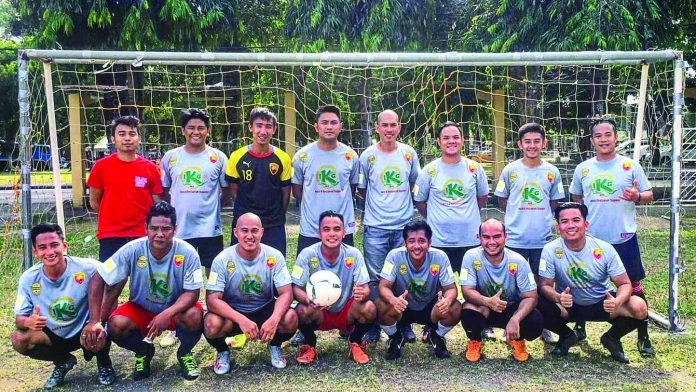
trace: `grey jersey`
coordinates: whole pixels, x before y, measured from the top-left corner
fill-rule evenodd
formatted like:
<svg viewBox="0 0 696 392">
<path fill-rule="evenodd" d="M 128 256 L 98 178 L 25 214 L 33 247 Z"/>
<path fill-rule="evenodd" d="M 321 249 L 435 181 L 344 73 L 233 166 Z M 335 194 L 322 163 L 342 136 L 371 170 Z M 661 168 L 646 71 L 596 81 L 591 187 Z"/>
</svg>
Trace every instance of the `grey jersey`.
<svg viewBox="0 0 696 392">
<path fill-rule="evenodd" d="M 246 260 L 238 254 L 236 245 L 225 249 L 213 260 L 211 270 L 208 278 L 207 291 L 222 292 L 224 301 L 234 309 L 240 312 L 251 313 L 256 311 L 274 300 L 276 288 L 285 286 L 291 283 L 290 278 L 283 255 L 278 250 L 261 243 L 261 250 L 258 256 L 252 260 Z"/>
<path fill-rule="evenodd" d="M 159 313 L 173 304 L 184 291 L 197 290 L 203 286 L 200 259 L 194 248 L 183 240 L 174 237 L 172 247 L 168 254 L 161 259 L 156 259 L 150 254 L 148 237 L 142 237 L 128 243 L 118 250 L 114 255 L 99 266 L 98 271 L 106 284 L 112 286 L 130 277 L 129 288 L 130 292 L 129 301 L 133 302 L 149 312 Z"/>
<path fill-rule="evenodd" d="M 614 289 L 610 279 L 626 272 L 619 256 L 612 245 L 591 236 L 587 236 L 586 245 L 580 252 L 574 252 L 567 248 L 562 238 L 558 238 L 544 246 L 539 266 L 539 275 L 544 278 L 555 279 L 555 290 L 560 293 L 570 286 L 574 304 L 586 306 L 602 301 L 605 297 L 605 291 L 610 291 Z"/>
<path fill-rule="evenodd" d="M 400 230 L 413 218 L 413 206 L 411 192 L 411 186 L 417 179 L 420 168 L 417 154 L 413 148 L 401 143 L 397 143 L 397 150 L 390 152 L 381 152 L 376 144 L 369 147 L 360 155 L 360 174 L 358 188 L 366 189 L 365 208 L 363 222 L 364 226 L 374 226 L 387 230 Z"/>
<path fill-rule="evenodd" d="M 460 273 L 460 284 L 464 286 L 475 287 L 478 292 L 487 297 L 492 297 L 502 288 L 501 299 L 513 303 L 522 301 L 522 293 L 538 290 L 535 279 L 528 262 L 519 254 L 509 249 L 504 249 L 503 259 L 498 266 L 494 266 L 486 257 L 484 249 L 480 246 L 468 251 L 464 256 Z"/>
<path fill-rule="evenodd" d="M 98 267 L 100 263 L 92 259 L 65 256 L 67 267 L 63 274 L 55 281 L 48 278 L 44 273 L 42 263 L 36 264 L 22 274 L 19 281 L 18 290 L 14 308 L 15 315 L 30 316 L 36 307 L 40 307 L 40 315 L 47 318 L 46 327 L 61 338 L 69 338 L 79 333 L 88 320 L 88 289 L 89 281 Z"/>
<path fill-rule="evenodd" d="M 328 311 L 333 313 L 340 312 L 353 295 L 353 289 L 354 285 L 361 285 L 369 282 L 369 278 L 366 266 L 362 255 L 359 250 L 354 247 L 345 244 L 341 244 L 339 256 L 333 264 L 328 262 L 321 253 L 321 243 L 317 243 L 304 249 L 298 256 L 291 275 L 292 279 L 292 283 L 299 287 L 304 288 L 310 276 L 315 272 L 321 270 L 327 270 L 336 274 L 341 280 L 342 293 L 338 301 L 329 307 Z"/>
<path fill-rule="evenodd" d="M 634 202 L 620 199 L 624 189 L 632 187 L 635 180 L 640 192 L 650 190 L 651 186 L 641 165 L 628 158 L 617 155 L 613 160 L 603 162 L 593 158 L 579 164 L 575 170 L 569 192 L 574 195 L 579 195 L 583 197 L 583 202 L 588 208 L 589 234 L 612 244 L 622 243 L 632 238 L 636 231 L 636 207 Z M 603 224 L 610 221 L 612 224 Z"/>
<path fill-rule="evenodd" d="M 225 169 L 227 161 L 225 154 L 214 148 L 208 146 L 204 151 L 196 154 L 191 154 L 185 151 L 184 147 L 179 147 L 165 153 L 161 161 L 162 171 L 162 186 L 169 189 L 171 204 L 175 207 L 177 214 L 176 236 L 184 239 L 204 237 L 213 237 L 222 235 L 220 195 L 221 187 L 228 186 L 225 177 Z"/>
<path fill-rule="evenodd" d="M 392 291 L 395 296 L 400 296 L 408 289 L 407 301 L 409 309 L 418 311 L 423 309 L 431 302 L 437 299 L 438 292 L 444 287 L 455 283 L 454 274 L 447 255 L 443 251 L 433 248 L 429 249 L 423 264 L 419 269 L 415 269 L 411 262 L 406 247 L 400 247 L 389 252 L 386 258 L 379 277 L 393 283 Z"/>
<path fill-rule="evenodd" d="M 486 175 L 481 165 L 475 161 L 462 157 L 459 163 L 453 164 L 444 163 L 440 158 L 426 165 L 419 174 L 414 190 L 414 201 L 427 201 L 427 220 L 433 231 L 432 245 L 442 247 L 476 246 L 478 243 L 478 229 L 481 222 L 480 213 L 476 197 L 487 195 L 489 190 Z"/>
<path fill-rule="evenodd" d="M 302 185 L 303 191 L 301 204 L 300 235 L 318 238 L 319 229 L 318 222 L 320 214 L 329 209 L 343 214 L 346 233 L 355 233 L 355 217 L 351 185 L 357 185 L 359 178 L 359 159 L 354 150 L 342 143 L 338 143 L 338 147 L 330 151 L 325 151 L 317 147 L 317 142 L 313 142 L 299 150 L 293 158 L 292 163 L 293 169 L 292 184 Z"/>
<path fill-rule="evenodd" d="M 507 242 L 508 246 L 519 248 L 541 248 L 553 238 L 551 233 L 553 218 L 550 201 L 564 199 L 565 195 L 559 170 L 553 165 L 544 161 L 540 166 L 532 168 L 525 166 L 521 159 L 505 165 L 495 190 L 495 196 L 507 198 L 507 206 L 505 212 L 505 224 L 508 237 Z"/>
</svg>

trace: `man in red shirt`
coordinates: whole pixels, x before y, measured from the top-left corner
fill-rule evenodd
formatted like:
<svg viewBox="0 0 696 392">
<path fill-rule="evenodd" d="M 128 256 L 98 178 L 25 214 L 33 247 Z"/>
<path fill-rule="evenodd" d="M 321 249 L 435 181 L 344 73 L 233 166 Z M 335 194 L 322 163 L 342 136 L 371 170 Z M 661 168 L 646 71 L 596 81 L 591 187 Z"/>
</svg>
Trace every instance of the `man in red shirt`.
<svg viewBox="0 0 696 392">
<path fill-rule="evenodd" d="M 137 154 L 140 138 L 139 134 L 140 122 L 135 116 L 122 116 L 113 120 L 109 127 L 111 134 L 111 142 L 115 145 L 116 153 L 97 161 L 91 171 L 87 184 L 90 188 L 89 206 L 98 213 L 97 237 L 99 241 L 99 259 L 103 262 L 113 255 L 120 247 L 132 240 L 146 235 L 145 226 L 146 215 L 153 202 L 159 201 L 163 192 L 159 171 L 155 164 Z"/>
</svg>

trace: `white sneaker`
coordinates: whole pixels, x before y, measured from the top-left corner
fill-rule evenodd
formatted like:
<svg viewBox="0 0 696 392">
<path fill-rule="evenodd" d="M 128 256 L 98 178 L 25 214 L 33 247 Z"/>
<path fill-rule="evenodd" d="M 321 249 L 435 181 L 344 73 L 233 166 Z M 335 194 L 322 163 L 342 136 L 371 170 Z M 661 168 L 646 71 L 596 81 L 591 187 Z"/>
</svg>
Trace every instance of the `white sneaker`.
<svg viewBox="0 0 696 392">
<path fill-rule="evenodd" d="M 269 345 L 269 349 L 271 361 L 272 366 L 279 369 L 285 368 L 287 365 L 286 357 L 284 355 L 280 346 L 273 346 Z"/>
<path fill-rule="evenodd" d="M 558 341 L 558 336 L 554 333 L 546 329 L 544 329 L 541 335 L 541 339 L 547 344 L 556 344 Z"/>
<path fill-rule="evenodd" d="M 159 341 L 159 343 L 160 347 L 164 348 L 172 346 L 176 344 L 178 339 L 176 337 L 175 331 L 165 331 L 162 335 Z"/>
<path fill-rule="evenodd" d="M 219 375 L 225 374 L 229 372 L 230 368 L 230 351 L 218 352 L 216 358 L 214 366 L 214 372 Z"/>
</svg>

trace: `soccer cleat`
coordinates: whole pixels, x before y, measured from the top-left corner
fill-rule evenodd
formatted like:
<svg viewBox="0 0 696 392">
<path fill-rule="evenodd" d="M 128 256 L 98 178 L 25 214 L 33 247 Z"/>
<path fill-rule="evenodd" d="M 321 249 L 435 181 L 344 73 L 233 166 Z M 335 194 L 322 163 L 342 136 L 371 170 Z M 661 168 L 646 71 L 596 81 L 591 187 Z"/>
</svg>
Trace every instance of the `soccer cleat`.
<svg viewBox="0 0 696 392">
<path fill-rule="evenodd" d="M 478 362 L 481 358 L 481 352 L 483 344 L 482 341 L 469 340 L 467 345 L 467 349 L 465 355 L 466 360 L 473 363 Z"/>
<path fill-rule="evenodd" d="M 564 356 L 568 354 L 570 348 L 578 343 L 578 338 L 575 332 L 571 331 L 570 334 L 562 338 L 559 335 L 559 339 L 554 349 L 549 353 L 556 356 Z"/>
<path fill-rule="evenodd" d="M 304 344 L 305 342 L 305 338 L 303 334 L 298 330 L 295 334 L 290 343 L 294 346 L 300 346 Z"/>
<path fill-rule="evenodd" d="M 428 326 L 424 326 L 423 328 L 422 335 L 421 339 L 424 344 L 428 344 L 429 342 L 429 336 L 431 332 L 431 328 Z"/>
<path fill-rule="evenodd" d="M 481 333 L 481 335 L 484 340 L 496 340 L 496 335 L 494 330 L 492 329 L 494 328 L 486 327 Z"/>
<path fill-rule="evenodd" d="M 77 360 L 72 354 L 68 354 L 68 358 L 63 362 L 59 363 L 55 363 L 55 367 L 52 374 L 46 381 L 44 385 L 44 389 L 52 389 L 57 387 L 63 384 L 66 374 L 77 364 Z"/>
<path fill-rule="evenodd" d="M 513 350 L 512 354 L 514 359 L 518 362 L 524 362 L 529 359 L 529 355 L 527 350 L 526 345 L 524 340 L 513 340 L 509 342 L 509 343 Z"/>
<path fill-rule="evenodd" d="M 390 336 L 387 342 L 387 351 L 385 355 L 385 360 L 394 360 L 400 358 L 401 354 L 401 349 L 405 341 L 403 334 L 398 330 L 396 333 Z"/>
<path fill-rule="evenodd" d="M 310 346 L 306 344 L 304 344 L 299 347 L 298 352 L 296 356 L 296 361 L 301 364 L 309 364 L 316 360 L 317 354 L 316 348 Z"/>
<path fill-rule="evenodd" d="M 655 355 L 655 351 L 651 343 L 650 339 L 646 336 L 647 337 L 639 337 L 637 341 L 637 348 L 642 357 L 654 357 Z"/>
<path fill-rule="evenodd" d="M 349 358 L 352 358 L 356 363 L 361 364 L 365 364 L 369 362 L 369 358 L 365 351 L 367 346 L 364 341 L 362 345 L 352 342 L 348 342 L 349 346 L 349 350 L 348 354 Z"/>
<path fill-rule="evenodd" d="M 147 352 L 144 356 L 136 355 L 134 357 L 134 361 L 133 380 L 136 381 L 150 377 L 150 367 L 151 361 L 154 356 L 155 349 L 153 344 L 147 344 Z"/>
<path fill-rule="evenodd" d="M 269 351 L 270 355 L 271 363 L 274 368 L 281 369 L 285 368 L 287 365 L 287 361 L 284 355 L 280 346 L 275 346 L 269 345 Z"/>
<path fill-rule="evenodd" d="M 416 337 L 411 324 L 405 324 L 401 329 L 402 334 L 405 342 L 408 343 L 414 343 L 416 339 Z"/>
<path fill-rule="evenodd" d="M 98 365 L 98 373 L 97 378 L 99 385 L 103 386 L 107 386 L 111 385 L 115 382 L 116 376 L 115 371 L 110 363 L 103 365 Z"/>
<path fill-rule="evenodd" d="M 429 342 L 434 349 L 434 353 L 437 358 L 442 359 L 449 358 L 450 354 L 446 346 L 446 342 L 445 338 L 433 331 L 429 336 Z"/>
<path fill-rule="evenodd" d="M 369 343 L 375 343 L 379 341 L 380 339 L 381 333 L 381 329 L 378 324 L 373 324 L 370 328 L 365 334 L 363 338 L 363 340 L 368 342 Z"/>
<path fill-rule="evenodd" d="M 580 341 L 585 340 L 587 336 L 585 326 L 586 328 L 586 324 L 583 320 L 582 322 L 576 322 L 574 329 L 578 341 Z"/>
<path fill-rule="evenodd" d="M 542 341 L 543 341 L 547 344 L 554 344 L 558 342 L 558 336 L 549 330 L 545 329 L 542 332 L 541 337 Z"/>
<path fill-rule="evenodd" d="M 229 350 L 225 350 L 227 351 L 217 352 L 216 359 L 215 364 L 214 362 L 213 369 L 215 374 L 221 375 L 225 374 L 229 372 L 231 367 L 231 354 Z"/>
<path fill-rule="evenodd" d="M 191 352 L 180 356 L 177 353 L 177 359 L 179 363 L 181 371 L 181 375 L 184 379 L 189 380 L 193 380 L 199 377 L 200 371 L 198 366 Z"/>
<path fill-rule="evenodd" d="M 175 331 L 165 331 L 159 341 L 159 345 L 163 348 L 170 347 L 176 344 L 178 340 L 176 336 Z"/>
<path fill-rule="evenodd" d="M 622 363 L 629 363 L 629 359 L 625 354 L 620 340 L 612 336 L 608 333 L 606 333 L 601 336 L 600 341 L 603 346 L 610 352 L 612 358 L 616 361 Z"/>
</svg>

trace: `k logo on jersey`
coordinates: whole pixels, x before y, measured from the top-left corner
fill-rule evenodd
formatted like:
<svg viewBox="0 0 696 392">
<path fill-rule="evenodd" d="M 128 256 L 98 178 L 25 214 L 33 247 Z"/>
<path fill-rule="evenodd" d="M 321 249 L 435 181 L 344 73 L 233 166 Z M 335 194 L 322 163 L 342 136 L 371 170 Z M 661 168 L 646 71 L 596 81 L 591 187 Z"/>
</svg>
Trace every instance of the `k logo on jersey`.
<svg viewBox="0 0 696 392">
<path fill-rule="evenodd" d="M 390 166 L 385 168 L 382 172 L 380 177 L 382 183 L 385 188 L 392 189 L 397 188 L 405 182 L 401 178 L 401 174 L 399 169 L 394 166 Z"/>
<path fill-rule="evenodd" d="M 49 311 L 48 313 L 51 319 L 58 324 L 64 325 L 69 323 L 73 320 L 78 316 L 78 311 L 72 298 L 67 296 L 63 296 L 53 301 L 49 306 Z"/>
<path fill-rule="evenodd" d="M 412 296 L 416 298 L 423 298 L 427 296 L 428 292 L 427 293 L 426 280 L 424 279 L 413 278 L 409 279 L 406 285 L 406 288 L 409 292 L 409 296 Z"/>
<path fill-rule="evenodd" d="M 240 291 L 243 295 L 250 296 L 260 296 L 263 291 L 263 287 L 261 283 L 261 279 L 258 275 L 252 274 L 244 275 L 240 282 L 238 287 Z"/>
<path fill-rule="evenodd" d="M 318 170 L 316 175 L 317 181 L 320 187 L 327 188 L 333 188 L 339 185 L 339 181 L 337 175 L 336 168 L 331 165 L 322 165 Z"/>
<path fill-rule="evenodd" d="M 461 181 L 457 179 L 450 179 L 445 182 L 442 188 L 442 193 L 444 197 L 450 201 L 462 201 L 466 196 L 466 192 Z"/>
<path fill-rule="evenodd" d="M 158 303 L 162 304 L 167 302 L 167 299 L 171 296 L 172 292 L 169 286 L 168 281 L 168 277 L 166 274 L 158 273 L 154 273 L 150 279 L 150 284 L 149 291 L 148 300 L 154 303 Z"/>
<path fill-rule="evenodd" d="M 521 190 L 520 189 L 521 202 L 526 205 L 537 205 L 541 204 L 543 200 L 542 195 L 541 187 L 538 183 L 534 182 L 525 183 Z"/>
<path fill-rule="evenodd" d="M 604 197 L 608 197 L 615 193 L 614 182 L 613 176 L 609 174 L 600 174 L 593 177 L 590 181 L 590 190 L 594 196 Z"/>
<path fill-rule="evenodd" d="M 566 274 L 571 281 L 578 287 L 583 287 L 587 285 L 590 280 L 587 270 L 588 270 L 587 266 L 581 262 L 572 262 L 567 266 Z"/>
<path fill-rule="evenodd" d="M 192 166 L 187 168 L 183 169 L 180 175 L 180 179 L 184 187 L 189 189 L 193 189 L 201 187 L 204 183 L 203 176 L 203 172 L 201 168 Z"/>
<path fill-rule="evenodd" d="M 499 298 L 504 299 L 506 298 L 506 293 L 503 287 L 502 283 L 500 283 L 493 281 L 488 281 L 483 286 L 484 288 L 484 292 L 488 294 L 488 296 L 493 296 L 499 291 L 502 289 L 501 297 Z"/>
</svg>

